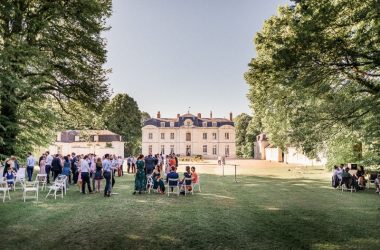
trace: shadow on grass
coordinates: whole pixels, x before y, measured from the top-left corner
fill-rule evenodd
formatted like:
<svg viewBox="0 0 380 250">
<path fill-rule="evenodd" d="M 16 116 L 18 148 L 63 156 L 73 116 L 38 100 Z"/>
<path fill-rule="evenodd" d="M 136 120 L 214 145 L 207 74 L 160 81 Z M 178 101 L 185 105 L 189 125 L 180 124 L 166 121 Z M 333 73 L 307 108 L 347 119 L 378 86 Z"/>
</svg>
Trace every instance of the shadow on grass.
<svg viewBox="0 0 380 250">
<path fill-rule="evenodd" d="M 379 195 L 374 194 L 374 190 L 355 193 L 346 193 L 330 188 L 330 180 L 306 179 L 284 179 L 268 177 L 240 176 L 237 184 L 232 176 L 202 175 L 202 193 L 178 197 L 155 194 L 132 195 L 133 187 L 133 175 L 116 179 L 115 191 L 120 194 L 105 199 L 101 194 L 81 195 L 76 188 L 71 188 L 63 199 L 42 199 L 38 205 L 31 202 L 22 203 L 20 191 L 11 192 L 12 200 L 0 205 L 1 220 L 0 235 L 7 235 L 0 242 L 0 249 L 124 249 L 128 248 L 145 249 L 175 248 L 184 249 L 202 249 L 206 248 L 241 249 L 376 249 L 380 244 L 378 237 L 378 226 L 380 203 Z"/>
</svg>

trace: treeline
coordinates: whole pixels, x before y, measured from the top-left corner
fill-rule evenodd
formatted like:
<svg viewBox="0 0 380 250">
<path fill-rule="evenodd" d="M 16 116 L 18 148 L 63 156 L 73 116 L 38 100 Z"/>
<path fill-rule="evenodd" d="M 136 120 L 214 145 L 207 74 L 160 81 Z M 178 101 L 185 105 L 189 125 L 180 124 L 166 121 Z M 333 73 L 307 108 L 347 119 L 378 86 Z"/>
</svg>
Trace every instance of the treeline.
<svg viewBox="0 0 380 250">
<path fill-rule="evenodd" d="M 106 60 L 106 40 L 100 35 L 109 28 L 106 24 L 106 20 L 111 14 L 112 0 L 66 1 L 55 1 L 41 0 L 37 1 L 20 0 L 16 1 L 3 1 L 0 5 L 0 158 L 12 155 L 25 156 L 26 152 L 31 151 L 36 147 L 48 145 L 55 137 L 55 131 L 62 129 L 97 129 L 106 128 L 123 135 L 123 139 L 127 141 L 126 151 L 134 152 L 141 136 L 141 114 L 135 101 L 127 95 L 118 95 L 110 101 L 110 89 L 106 82 L 109 70 L 103 67 Z"/>
<path fill-rule="evenodd" d="M 251 106 L 257 119 L 273 144 L 282 148 L 287 144 L 296 146 L 313 159 L 320 150 L 328 149 L 328 165 L 351 162 L 356 162 L 368 165 L 380 165 L 380 38 L 379 5 L 377 0 L 352 1 L 344 0 L 304 0 L 296 1 L 292 5 L 279 8 L 278 14 L 268 19 L 260 32 L 256 34 L 255 41 L 257 56 L 251 60 L 248 72 L 244 75 L 250 87 L 249 96 Z"/>
</svg>

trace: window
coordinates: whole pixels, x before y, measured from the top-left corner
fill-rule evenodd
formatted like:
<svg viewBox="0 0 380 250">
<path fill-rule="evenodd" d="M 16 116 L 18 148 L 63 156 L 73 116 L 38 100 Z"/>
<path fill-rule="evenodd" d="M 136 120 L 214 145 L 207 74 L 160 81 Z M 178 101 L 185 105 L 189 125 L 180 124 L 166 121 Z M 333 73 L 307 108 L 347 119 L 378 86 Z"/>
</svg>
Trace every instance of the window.
<svg viewBox="0 0 380 250">
<path fill-rule="evenodd" d="M 153 149 L 152 151 L 152 145 L 149 145 L 148 151 L 151 156 L 152 154 Z"/>
<path fill-rule="evenodd" d="M 186 141 L 191 141 L 191 133 L 186 133 Z"/>
<path fill-rule="evenodd" d="M 229 146 L 228 144 L 225 148 L 225 156 L 228 157 L 229 155 Z"/>
<path fill-rule="evenodd" d="M 203 127 L 207 127 L 207 122 L 203 122 L 202 125 Z"/>
<path fill-rule="evenodd" d="M 174 154 L 174 145 L 170 145 L 170 154 Z"/>
<path fill-rule="evenodd" d="M 99 137 L 100 136 L 96 135 L 94 137 L 94 142 L 98 142 L 99 141 Z"/>
<path fill-rule="evenodd" d="M 174 122 L 170 122 L 170 127 L 174 127 Z"/>
<path fill-rule="evenodd" d="M 79 136 L 75 136 L 75 142 L 79 142 L 80 141 L 80 137 Z"/>
<path fill-rule="evenodd" d="M 203 145 L 203 155 L 207 155 L 207 145 Z"/>
<path fill-rule="evenodd" d="M 187 145 L 186 148 L 186 156 L 191 156 L 191 145 Z"/>
<path fill-rule="evenodd" d="M 162 122 L 160 123 L 161 127 L 165 127 L 165 122 Z"/>
<path fill-rule="evenodd" d="M 228 140 L 229 140 L 229 133 L 225 133 L 225 139 Z"/>
<path fill-rule="evenodd" d="M 149 133 L 148 136 L 148 137 L 150 140 L 153 139 L 153 133 Z"/>
<path fill-rule="evenodd" d="M 215 127 L 217 127 L 217 122 L 212 122 L 212 126 Z"/>
<path fill-rule="evenodd" d="M 207 140 L 207 133 L 203 133 L 203 139 L 206 140 Z"/>
<path fill-rule="evenodd" d="M 165 146 L 163 145 L 161 145 L 161 154 L 164 155 L 165 153 Z"/>
<path fill-rule="evenodd" d="M 164 140 L 165 138 L 165 133 L 161 133 L 161 139 Z"/>
<path fill-rule="evenodd" d="M 217 134 L 216 133 L 212 133 L 212 139 L 215 140 L 217 139 Z"/>
<path fill-rule="evenodd" d="M 170 139 L 173 140 L 174 140 L 174 133 L 170 133 Z"/>
<path fill-rule="evenodd" d="M 217 155 L 217 147 L 215 144 L 213 147 L 213 155 Z"/>
</svg>

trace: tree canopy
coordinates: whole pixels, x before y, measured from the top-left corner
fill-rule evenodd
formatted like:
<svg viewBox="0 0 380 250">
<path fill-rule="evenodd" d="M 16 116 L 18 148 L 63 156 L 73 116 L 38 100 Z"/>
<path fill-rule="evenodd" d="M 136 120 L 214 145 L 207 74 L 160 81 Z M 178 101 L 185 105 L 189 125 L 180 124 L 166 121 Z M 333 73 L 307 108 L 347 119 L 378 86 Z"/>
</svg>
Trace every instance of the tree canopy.
<svg viewBox="0 0 380 250">
<path fill-rule="evenodd" d="M 142 115 L 136 102 L 133 98 L 126 94 L 118 94 L 112 98 L 112 99 L 104 108 L 102 117 L 106 128 L 116 133 L 120 134 L 125 142 L 125 154 L 135 154 L 140 152 L 141 140 L 142 132 L 141 127 Z"/>
<path fill-rule="evenodd" d="M 335 161 L 360 161 L 375 164 L 380 164 L 380 105 L 380 16 L 380 6 L 377 0 L 351 1 L 343 0 L 322 0 L 318 1 L 302 0 L 292 6 L 280 7 L 279 13 L 266 21 L 262 30 L 255 37 L 257 57 L 252 59 L 245 77 L 250 87 L 249 96 L 252 108 L 261 121 L 263 128 L 273 143 L 283 148 L 288 143 L 295 145 L 311 157 L 315 157 L 318 151 L 324 148 L 328 148 L 330 164 L 341 163 Z M 340 147 L 347 150 L 336 150 Z"/>
<path fill-rule="evenodd" d="M 107 70 L 102 67 L 106 60 L 105 40 L 101 37 L 101 33 L 108 29 L 104 20 L 111 15 L 111 0 L 66 1 L 62 0 L 53 1 L 45 0 L 3 0 L 0 5 L 0 154 L 7 155 L 24 152 L 32 147 L 44 143 L 38 134 L 48 133 L 55 129 L 50 125 L 55 123 L 55 113 L 51 113 L 53 105 L 59 105 L 60 109 L 65 111 L 65 103 L 75 101 L 87 108 L 94 109 L 106 101 L 109 95 L 108 86 L 105 82 Z"/>
</svg>

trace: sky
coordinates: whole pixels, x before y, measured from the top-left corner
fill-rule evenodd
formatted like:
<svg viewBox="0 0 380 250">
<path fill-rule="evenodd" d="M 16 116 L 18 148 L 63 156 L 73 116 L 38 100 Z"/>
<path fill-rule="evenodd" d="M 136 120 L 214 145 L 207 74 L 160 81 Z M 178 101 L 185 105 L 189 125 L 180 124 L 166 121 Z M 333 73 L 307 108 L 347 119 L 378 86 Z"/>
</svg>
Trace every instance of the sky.
<svg viewBox="0 0 380 250">
<path fill-rule="evenodd" d="M 107 40 L 108 61 L 105 67 L 113 69 L 108 81 L 114 94 L 126 93 L 136 100 L 141 110 L 147 112 L 154 118 L 159 110 L 162 117 L 174 117 L 178 114 L 187 113 L 190 106 L 190 113 L 196 114 L 201 113 L 203 117 L 208 117 L 211 110 L 214 117 L 228 117 L 231 111 L 235 116 L 243 112 L 251 114 L 247 97 L 248 86 L 244 79 L 244 74 L 248 69 L 247 65 L 255 55 L 255 51 L 253 41 L 255 33 L 261 30 L 265 20 L 277 13 L 278 6 L 286 4 L 287 0 L 113 0 L 113 13 L 108 22 L 112 29 L 104 34 Z"/>
</svg>

